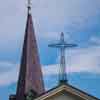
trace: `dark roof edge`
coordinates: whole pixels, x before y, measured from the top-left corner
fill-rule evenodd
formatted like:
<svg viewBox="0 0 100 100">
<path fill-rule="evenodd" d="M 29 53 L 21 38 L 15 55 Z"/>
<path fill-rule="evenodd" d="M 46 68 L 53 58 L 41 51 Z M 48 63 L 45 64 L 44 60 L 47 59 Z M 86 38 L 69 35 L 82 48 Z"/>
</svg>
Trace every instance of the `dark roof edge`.
<svg viewBox="0 0 100 100">
<path fill-rule="evenodd" d="M 58 88 L 63 85 L 66 85 L 76 90 L 77 90 L 82 93 L 95 99 L 100 100 L 100 98 L 98 98 L 94 96 L 83 91 L 67 83 L 65 84 L 66 83 L 62 84 L 64 83 L 60 84 L 49 90 L 43 93 L 38 96 L 39 97 L 46 94 L 46 93 L 50 93 L 49 92 L 54 90 L 54 89 Z"/>
</svg>

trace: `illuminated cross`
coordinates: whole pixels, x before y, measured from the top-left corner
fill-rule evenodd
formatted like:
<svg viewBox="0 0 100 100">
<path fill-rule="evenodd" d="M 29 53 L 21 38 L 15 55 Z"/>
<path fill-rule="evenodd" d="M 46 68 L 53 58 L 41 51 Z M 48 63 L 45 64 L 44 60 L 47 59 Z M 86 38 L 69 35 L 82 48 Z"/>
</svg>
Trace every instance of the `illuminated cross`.
<svg viewBox="0 0 100 100">
<path fill-rule="evenodd" d="M 61 53 L 60 58 L 60 71 L 59 76 L 60 74 L 59 79 L 60 83 L 67 83 L 68 79 L 67 81 L 66 71 L 66 67 L 65 54 L 65 49 L 68 48 L 72 48 L 78 46 L 75 44 L 67 44 L 65 40 L 64 39 L 64 33 L 62 32 L 60 37 L 60 41 L 58 41 L 58 43 L 51 44 L 47 45 L 50 47 L 57 48 L 60 50 L 60 55 Z"/>
</svg>

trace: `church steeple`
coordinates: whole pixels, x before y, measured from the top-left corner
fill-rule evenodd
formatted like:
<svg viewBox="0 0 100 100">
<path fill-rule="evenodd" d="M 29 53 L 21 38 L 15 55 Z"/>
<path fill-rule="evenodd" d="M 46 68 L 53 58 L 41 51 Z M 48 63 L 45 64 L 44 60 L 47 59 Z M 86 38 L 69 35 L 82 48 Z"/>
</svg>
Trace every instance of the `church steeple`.
<svg viewBox="0 0 100 100">
<path fill-rule="evenodd" d="M 40 62 L 38 53 L 38 49 L 35 36 L 35 32 L 33 27 L 32 16 L 30 12 L 31 8 L 30 4 L 30 0 L 28 2 L 28 11 L 27 22 L 25 32 L 24 42 L 23 47 L 21 61 L 20 70 L 18 82 L 17 86 L 16 99 L 17 100 L 23 100 L 25 99 L 25 95 L 27 95 L 30 90 L 31 90 L 38 95 L 44 92 L 44 87 L 42 73 L 40 65 Z"/>
</svg>

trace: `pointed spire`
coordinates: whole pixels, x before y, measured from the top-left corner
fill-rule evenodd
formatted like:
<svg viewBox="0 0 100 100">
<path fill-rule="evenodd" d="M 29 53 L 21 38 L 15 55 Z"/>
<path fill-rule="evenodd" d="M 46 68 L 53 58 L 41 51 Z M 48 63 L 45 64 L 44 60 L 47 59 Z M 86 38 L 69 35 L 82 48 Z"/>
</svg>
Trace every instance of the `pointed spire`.
<svg viewBox="0 0 100 100">
<path fill-rule="evenodd" d="M 25 94 L 26 96 L 29 92 L 31 90 L 38 95 L 44 92 L 44 87 L 42 73 L 40 65 L 40 61 L 39 58 L 37 45 L 36 41 L 35 34 L 33 26 L 32 18 L 31 14 L 28 13 L 26 28 L 25 33 L 24 42 L 22 54 L 21 61 L 20 69 L 19 78 L 17 86 L 16 100 L 24 100 L 25 98 Z M 30 4 L 28 7 L 28 12 L 30 8 Z"/>
</svg>

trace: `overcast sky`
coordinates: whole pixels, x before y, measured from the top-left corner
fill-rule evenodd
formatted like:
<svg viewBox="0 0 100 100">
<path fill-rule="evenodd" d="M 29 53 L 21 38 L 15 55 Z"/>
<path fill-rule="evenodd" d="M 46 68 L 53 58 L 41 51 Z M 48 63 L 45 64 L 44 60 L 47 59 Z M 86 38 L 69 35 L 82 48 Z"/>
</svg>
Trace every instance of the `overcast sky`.
<svg viewBox="0 0 100 100">
<path fill-rule="evenodd" d="M 100 80 L 100 26 L 100 0 L 45 0 L 32 0 L 32 9 L 31 14 L 32 12 L 34 26 L 36 35 L 36 39 L 37 39 L 40 57 L 44 78 L 46 89 L 51 88 L 56 85 L 58 81 L 59 63 L 59 54 L 56 49 L 54 49 L 48 48 L 48 44 L 56 41 L 59 40 L 60 34 L 62 32 L 64 32 L 65 36 L 65 40 L 69 43 L 74 43 L 78 44 L 78 48 L 66 50 L 66 68 L 67 66 L 66 72 L 68 73 L 68 77 L 69 83 L 95 96 L 100 98 L 100 86 L 99 88 Z M 15 94 L 17 77 L 19 72 L 20 59 L 24 36 L 27 14 L 27 0 L 14 0 L 6 1 L 8 0 L 4 0 L 0 2 L 0 57 L 0 98 L 3 100 L 7 100 L 9 94 L 14 93 Z M 48 80 L 51 80 L 49 84 Z M 52 84 L 51 86 L 49 85 Z"/>
</svg>

